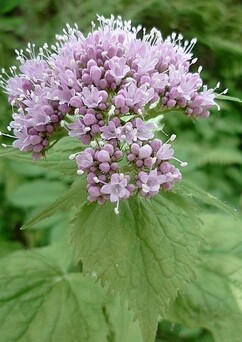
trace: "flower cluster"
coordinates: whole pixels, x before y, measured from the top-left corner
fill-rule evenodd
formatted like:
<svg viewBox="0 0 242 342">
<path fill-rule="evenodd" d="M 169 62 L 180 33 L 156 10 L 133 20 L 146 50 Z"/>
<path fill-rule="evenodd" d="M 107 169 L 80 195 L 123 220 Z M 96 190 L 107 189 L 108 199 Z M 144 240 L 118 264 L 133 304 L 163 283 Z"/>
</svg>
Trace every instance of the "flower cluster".
<svg viewBox="0 0 242 342">
<path fill-rule="evenodd" d="M 216 105 L 214 89 L 207 89 L 200 76 L 201 68 L 195 73 L 190 71 L 190 66 L 196 62 L 191 52 L 196 40 L 183 43 L 183 36 L 174 34 L 164 40 L 160 32 L 154 29 L 148 35 L 143 29 L 143 38 L 136 37 L 142 28 L 133 28 L 130 22 L 123 22 L 120 17 L 107 19 L 98 16 L 100 25 L 97 29 L 93 23 L 93 31 L 85 37 L 76 27 L 72 28 L 68 25 L 62 36 L 56 36 L 57 42 L 50 47 L 46 44 L 36 52 L 35 45 L 28 44 L 26 51 L 16 51 L 20 66 L 18 72 L 15 66 L 10 68 L 11 76 L 4 69 L 0 79 L 0 84 L 6 91 L 14 112 L 8 129 L 13 132 L 14 141 L 12 146 L 23 151 L 32 151 L 34 159 L 38 159 L 50 147 L 50 142 L 67 132 L 71 136 L 90 146 L 75 156 L 79 173 L 86 172 L 88 181 L 88 200 L 102 203 L 107 200 L 119 203 L 119 199 L 131 197 L 136 191 L 145 197 L 156 195 L 162 189 L 170 189 L 181 177 L 180 171 L 168 162 L 174 158 L 170 144 L 154 139 L 155 125 L 147 121 L 152 115 L 152 110 L 161 113 L 172 108 L 180 109 L 188 116 L 199 117 L 207 117 L 212 106 Z"/>
<path fill-rule="evenodd" d="M 116 117 L 100 128 L 101 134 L 101 144 L 94 143 L 92 147 L 88 147 L 82 152 L 70 155 L 70 159 L 75 158 L 78 166 L 78 174 L 86 173 L 87 177 L 88 201 L 98 201 L 101 205 L 107 200 L 113 202 L 117 202 L 116 212 L 118 212 L 119 202 L 120 199 L 127 199 L 135 193 L 139 193 L 142 197 L 150 197 L 158 194 L 161 189 L 167 190 L 171 189 L 175 182 L 181 180 L 181 174 L 179 170 L 169 163 L 171 159 L 178 159 L 173 156 L 174 152 L 169 142 L 174 140 L 176 136 L 172 135 L 165 144 L 160 139 L 154 139 L 154 131 L 156 127 L 153 123 L 146 123 L 139 118 L 124 123 Z M 178 160 L 182 167 L 187 164 Z"/>
</svg>

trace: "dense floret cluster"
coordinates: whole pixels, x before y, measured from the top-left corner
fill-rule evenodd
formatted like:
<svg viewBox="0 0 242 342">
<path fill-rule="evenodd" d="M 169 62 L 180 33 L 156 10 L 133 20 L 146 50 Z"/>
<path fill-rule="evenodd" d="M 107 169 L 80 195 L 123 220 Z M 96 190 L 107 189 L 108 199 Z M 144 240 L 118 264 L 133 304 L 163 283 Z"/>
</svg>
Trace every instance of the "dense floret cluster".
<svg viewBox="0 0 242 342">
<path fill-rule="evenodd" d="M 8 129 L 13 132 L 14 141 L 12 146 L 22 151 L 32 151 L 34 160 L 40 158 L 50 146 L 50 142 L 59 135 L 67 131 L 70 137 L 76 138 L 89 147 L 69 159 L 76 159 L 79 174 L 87 173 L 88 200 L 103 203 L 107 200 L 117 203 L 116 211 L 118 211 L 119 200 L 128 198 L 137 192 L 144 197 L 154 196 L 162 189 L 169 190 L 175 182 L 181 179 L 180 171 L 170 163 L 174 156 L 169 142 L 175 139 L 174 134 L 166 143 L 154 138 L 155 125 L 148 121 L 153 112 L 160 113 L 173 108 L 182 110 L 188 116 L 208 117 L 210 108 L 215 104 L 214 89 L 207 89 L 200 76 L 201 68 L 195 73 L 190 71 L 190 66 L 196 62 L 191 52 L 196 40 L 184 43 L 182 36 L 174 34 L 164 40 L 160 32 L 154 29 L 148 34 L 143 29 L 143 38 L 137 38 L 141 27 L 133 28 L 130 23 L 114 17 L 107 19 L 98 16 L 99 28 L 93 27 L 92 32 L 85 37 L 76 27 L 72 29 L 68 24 L 62 36 L 56 36 L 57 42 L 50 47 L 46 44 L 36 52 L 35 45 L 28 44 L 26 51 L 16 51 L 20 65 L 19 70 L 15 67 L 10 68 L 11 76 L 4 70 L 1 76 L 0 83 L 7 93 L 14 112 Z"/>
</svg>

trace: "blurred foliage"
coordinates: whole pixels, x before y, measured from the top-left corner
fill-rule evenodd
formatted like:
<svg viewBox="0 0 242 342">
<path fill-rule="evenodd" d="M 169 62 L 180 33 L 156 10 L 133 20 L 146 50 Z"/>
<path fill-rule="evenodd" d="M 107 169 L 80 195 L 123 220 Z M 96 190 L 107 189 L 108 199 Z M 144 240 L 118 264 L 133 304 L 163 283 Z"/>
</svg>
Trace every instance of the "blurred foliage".
<svg viewBox="0 0 242 342">
<path fill-rule="evenodd" d="M 147 1 L 139 0 L 58 0 L 0 0 L 0 66 L 7 68 L 15 63 L 14 50 L 22 48 L 30 41 L 40 47 L 45 42 L 52 43 L 55 33 L 60 33 L 66 22 L 72 24 L 76 22 L 81 30 L 87 33 L 90 28 L 90 22 L 95 19 L 95 13 L 102 15 L 119 14 L 128 19 L 132 19 L 134 24 L 141 24 L 149 29 L 155 26 L 162 31 L 164 37 L 174 31 L 182 33 L 185 39 L 197 38 L 198 42 L 194 49 L 194 56 L 199 58 L 199 64 L 204 67 L 203 78 L 211 88 L 220 80 L 222 90 L 228 87 L 230 96 L 242 98 L 242 2 L 234 0 L 201 0 L 197 1 L 177 0 L 151 0 Z M 220 100 L 221 112 L 214 111 L 209 119 L 195 122 L 178 114 L 167 114 L 163 121 L 166 134 L 176 133 L 177 137 L 174 147 L 177 157 L 190 163 L 183 171 L 184 179 L 189 179 L 204 189 L 212 193 L 238 210 L 242 208 L 242 107 L 240 103 Z M 23 231 L 19 230 L 23 223 L 40 209 L 52 202 L 68 187 L 74 175 L 66 162 L 55 164 L 59 159 L 58 145 L 51 154 L 52 168 L 46 169 L 45 161 L 38 163 L 28 161 L 25 155 L 10 159 L 3 155 L 0 160 L 0 198 L 1 202 L 0 215 L 0 243 L 1 257 L 17 249 L 44 246 L 63 239 L 66 235 L 68 215 L 62 213 L 47 219 L 33 229 Z M 200 342 L 213 342 L 211 334 L 201 328 L 189 329 L 181 325 L 164 321 L 159 324 L 156 341 L 175 342 L 179 341 Z M 0 93 L 0 128 L 3 132 L 11 117 L 11 109 L 7 102 L 6 95 Z M 215 216 L 206 216 L 206 226 L 211 225 L 216 232 L 216 222 L 221 225 L 221 218 Z M 231 228 L 234 224 L 226 220 L 226 228 Z M 67 156 L 69 146 L 65 146 Z M 71 145 L 72 150 L 76 147 Z"/>
</svg>

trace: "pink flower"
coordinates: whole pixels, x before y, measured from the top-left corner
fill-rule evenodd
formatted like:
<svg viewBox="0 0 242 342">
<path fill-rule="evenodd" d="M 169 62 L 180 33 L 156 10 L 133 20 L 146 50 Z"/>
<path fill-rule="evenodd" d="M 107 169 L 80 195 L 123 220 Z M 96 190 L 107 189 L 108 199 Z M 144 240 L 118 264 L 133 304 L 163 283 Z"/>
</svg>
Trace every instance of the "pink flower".
<svg viewBox="0 0 242 342">
<path fill-rule="evenodd" d="M 139 185 L 141 188 L 141 193 L 145 196 L 153 196 L 157 194 L 159 192 L 161 184 L 165 183 L 166 177 L 157 173 L 157 169 L 154 170 L 153 170 L 148 173 L 141 171 L 138 176 L 139 178 L 140 183 Z"/>
<path fill-rule="evenodd" d="M 92 85 L 90 89 L 88 87 L 84 87 L 82 91 L 82 100 L 86 107 L 91 108 L 97 108 L 101 102 L 105 102 L 107 100 L 108 94 L 107 95 L 106 91 L 99 91 L 96 87 Z"/>
<path fill-rule="evenodd" d="M 174 151 L 175 150 L 171 149 L 171 145 L 169 144 L 163 144 L 159 149 L 156 154 L 157 159 L 162 160 L 167 160 L 171 159 L 174 153 Z"/>
<path fill-rule="evenodd" d="M 77 155 L 76 160 L 76 161 L 78 165 L 79 169 L 84 171 L 90 168 L 93 164 L 93 158 L 91 154 L 89 152 L 85 151 Z"/>
<path fill-rule="evenodd" d="M 130 70 L 130 68 L 127 64 L 127 62 L 125 58 L 123 57 L 120 58 L 116 56 L 115 56 L 108 61 L 108 65 L 110 69 L 106 72 L 105 76 L 109 81 L 109 82 L 113 81 L 118 85 L 120 84 L 123 78 L 127 75 Z"/>
<path fill-rule="evenodd" d="M 118 138 L 121 142 L 125 142 L 130 145 L 132 142 L 136 140 L 136 131 L 133 127 L 133 126 L 131 122 L 127 122 L 123 127 L 117 129 L 118 134 Z"/>
<path fill-rule="evenodd" d="M 127 188 L 129 177 L 124 175 L 125 174 L 120 174 L 114 173 L 111 177 L 110 183 L 103 185 L 101 189 L 101 193 L 106 194 L 110 196 L 110 201 L 113 202 L 119 202 L 120 199 L 129 197 L 130 193 L 127 189 Z"/>
<path fill-rule="evenodd" d="M 103 139 L 108 140 L 117 138 L 118 133 L 117 132 L 117 128 L 114 122 L 112 121 L 111 120 L 108 124 L 108 125 L 101 127 L 100 130 L 102 133 L 102 135 L 101 135 Z"/>
<path fill-rule="evenodd" d="M 142 120 L 139 118 L 138 118 L 133 121 L 134 128 L 135 126 L 136 128 L 136 133 L 137 139 L 141 140 L 142 141 L 148 140 L 153 138 L 154 136 L 153 130 L 155 130 L 156 126 L 155 124 L 151 123 L 146 123 Z"/>
</svg>

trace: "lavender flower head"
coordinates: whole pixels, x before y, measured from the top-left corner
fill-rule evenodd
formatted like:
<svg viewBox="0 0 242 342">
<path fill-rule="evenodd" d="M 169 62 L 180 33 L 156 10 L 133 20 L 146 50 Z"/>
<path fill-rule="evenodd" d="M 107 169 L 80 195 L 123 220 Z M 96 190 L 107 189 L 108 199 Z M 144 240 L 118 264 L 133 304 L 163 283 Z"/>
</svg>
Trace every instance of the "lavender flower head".
<svg viewBox="0 0 242 342">
<path fill-rule="evenodd" d="M 37 51 L 34 44 L 28 44 L 25 52 L 21 50 L 16 52 L 20 67 L 10 67 L 10 76 L 4 69 L 0 78 L 0 85 L 8 95 L 8 99 L 13 109 L 12 120 L 8 127 L 14 139 L 12 146 L 24 152 L 31 151 L 34 159 L 44 156 L 51 143 L 60 137 L 67 135 L 71 138 L 79 139 L 87 148 L 74 156 L 78 167 L 78 174 L 86 173 L 87 177 L 88 200 L 102 204 L 106 201 L 117 202 L 116 211 L 117 213 L 120 200 L 138 194 L 146 198 L 156 195 L 162 190 L 170 190 L 181 177 L 180 171 L 171 164 L 171 160 L 177 160 L 169 142 L 173 141 L 174 135 L 165 143 L 155 138 L 156 127 L 149 119 L 174 108 L 179 109 L 189 117 L 209 117 L 211 107 L 216 106 L 214 89 L 208 89 L 200 77 L 201 67 L 194 73 L 189 69 L 197 60 L 192 58 L 192 49 L 196 41 L 184 42 L 182 36 L 174 34 L 164 40 L 160 32 L 154 28 L 148 35 L 144 29 L 142 38 L 137 37 L 142 27 L 133 28 L 130 22 L 123 21 L 120 17 L 107 19 L 98 16 L 99 27 L 93 26 L 92 32 L 85 37 L 78 29 L 77 25 L 72 29 L 68 24 L 63 35 L 56 35 L 56 43 L 50 47 L 46 44 Z M 187 164 L 179 161 L 182 167 Z"/>
</svg>

